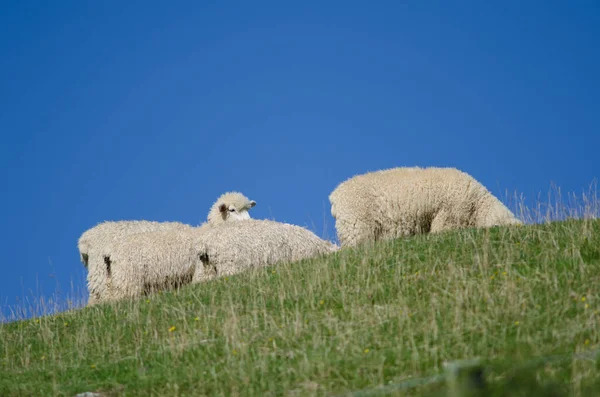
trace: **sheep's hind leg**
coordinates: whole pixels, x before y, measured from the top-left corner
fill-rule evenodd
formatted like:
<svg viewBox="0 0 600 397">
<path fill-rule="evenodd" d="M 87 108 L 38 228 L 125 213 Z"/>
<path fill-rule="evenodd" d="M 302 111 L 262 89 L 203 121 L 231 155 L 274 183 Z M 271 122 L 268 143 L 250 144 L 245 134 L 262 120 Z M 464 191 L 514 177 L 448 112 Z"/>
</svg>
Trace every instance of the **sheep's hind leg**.
<svg viewBox="0 0 600 397">
<path fill-rule="evenodd" d="M 196 265 L 195 270 L 192 277 L 191 283 L 194 284 L 210 280 L 216 278 L 217 274 L 217 270 L 215 266 L 211 264 L 207 255 L 203 254 L 204 255 L 200 255 L 200 262 Z"/>
<path fill-rule="evenodd" d="M 377 241 L 385 238 L 381 224 L 374 222 L 365 222 L 361 220 L 346 221 L 346 222 L 339 220 L 336 223 L 336 228 L 338 232 L 338 239 L 343 247 L 353 247 L 370 242 Z"/>
<path fill-rule="evenodd" d="M 430 232 L 431 233 L 436 233 L 446 231 L 452 228 L 448 225 L 448 219 L 447 212 L 444 210 L 440 210 L 434 217 L 431 223 Z"/>
</svg>

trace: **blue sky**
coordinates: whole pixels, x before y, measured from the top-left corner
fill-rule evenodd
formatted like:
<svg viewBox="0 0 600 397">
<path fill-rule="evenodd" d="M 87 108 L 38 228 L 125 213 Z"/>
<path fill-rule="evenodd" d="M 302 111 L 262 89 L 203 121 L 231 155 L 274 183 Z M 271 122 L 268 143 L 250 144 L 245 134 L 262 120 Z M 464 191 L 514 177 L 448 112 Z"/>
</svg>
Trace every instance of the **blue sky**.
<svg viewBox="0 0 600 397">
<path fill-rule="evenodd" d="M 72 289 L 85 291 L 85 270 L 79 260 L 76 243 L 80 234 L 100 221 L 124 219 L 173 220 L 196 224 L 203 221 L 210 205 L 223 191 L 239 190 L 258 203 L 251 213 L 256 218 L 271 218 L 308 227 L 322 237 L 336 236 L 327 196 L 339 182 L 355 174 L 395 166 L 453 166 L 471 174 L 497 195 L 516 191 L 530 198 L 547 192 L 552 181 L 566 191 L 582 191 L 600 174 L 600 3 L 594 1 L 530 2 L 433 1 L 397 2 L 310 1 L 298 2 L 131 2 L 30 2 L 6 3 L 0 16 L 0 151 L 3 275 L 0 279 L 0 303 L 6 316 L 8 305 L 23 305 L 22 297 L 63 296 Z"/>
</svg>

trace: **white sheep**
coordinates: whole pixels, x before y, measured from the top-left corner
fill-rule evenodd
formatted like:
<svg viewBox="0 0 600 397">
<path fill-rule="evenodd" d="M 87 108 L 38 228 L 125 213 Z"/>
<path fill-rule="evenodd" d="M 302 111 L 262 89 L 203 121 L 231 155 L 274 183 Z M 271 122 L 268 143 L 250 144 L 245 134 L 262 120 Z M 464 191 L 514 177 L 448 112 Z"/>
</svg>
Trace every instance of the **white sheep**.
<svg viewBox="0 0 600 397">
<path fill-rule="evenodd" d="M 177 222 L 163 222 L 145 221 L 109 221 L 103 222 L 89 229 L 81 235 L 78 241 L 78 247 L 80 255 L 80 259 L 88 271 L 87 278 L 87 283 L 89 294 L 88 305 L 93 305 L 99 303 L 107 296 L 108 292 L 107 277 L 110 277 L 112 270 L 109 258 L 111 253 L 111 248 L 113 243 L 119 241 L 125 237 L 151 231 L 178 230 L 189 230 L 193 226 Z"/>
<path fill-rule="evenodd" d="M 112 244 L 110 255 L 107 259 L 112 270 L 107 279 L 108 288 L 111 292 L 104 300 L 109 301 L 140 296 L 154 291 L 178 287 L 190 283 L 197 268 L 202 265 L 200 258 L 200 253 L 197 247 L 197 237 L 212 226 L 207 227 L 197 227 L 189 229 L 152 231 L 128 236 Z"/>
<path fill-rule="evenodd" d="M 110 293 L 107 281 L 115 270 L 110 259 L 115 242 L 119 242 L 125 237 L 153 231 L 190 230 L 193 226 L 176 222 L 130 221 L 118 221 L 114 222 L 104 222 L 84 232 L 78 240 L 78 246 L 81 261 L 88 270 L 87 281 L 89 293 L 88 305 L 93 305 L 109 298 Z M 248 210 L 256 205 L 255 200 L 250 200 L 239 192 L 227 192 L 220 196 L 211 207 L 206 222 L 199 227 L 203 229 L 226 222 L 250 219 Z"/>
<path fill-rule="evenodd" d="M 178 287 L 186 284 L 206 281 L 219 276 L 232 275 L 254 267 L 259 267 L 281 262 L 289 262 L 335 251 L 339 247 L 321 239 L 308 230 L 301 227 L 267 220 L 258 220 L 250 219 L 243 222 L 226 222 L 215 226 L 182 230 L 169 230 L 148 232 L 125 237 L 111 246 L 110 265 L 113 270 L 108 280 L 111 300 L 137 297 L 154 291 Z"/>
<path fill-rule="evenodd" d="M 505 205 L 496 198 L 481 184 L 468 174 L 453 168 L 427 167 L 429 168 L 408 167 L 382 170 L 355 176 L 339 184 L 329 196 L 331 207 L 331 213 L 334 218 L 339 241 L 342 246 L 354 246 L 367 241 L 396 238 L 421 233 L 436 232 L 465 227 L 490 227 L 499 225 L 522 224 Z"/>
<path fill-rule="evenodd" d="M 257 220 L 253 219 L 244 222 L 226 223 L 206 230 L 197 236 L 197 247 L 200 251 L 202 266 L 196 268 L 196 272 L 193 277 L 193 283 L 209 280 L 218 277 L 236 274 L 251 268 L 257 268 L 281 262 L 291 262 L 337 251 L 338 247 L 330 242 L 323 240 L 310 231 L 299 226 L 267 220 Z"/>
</svg>

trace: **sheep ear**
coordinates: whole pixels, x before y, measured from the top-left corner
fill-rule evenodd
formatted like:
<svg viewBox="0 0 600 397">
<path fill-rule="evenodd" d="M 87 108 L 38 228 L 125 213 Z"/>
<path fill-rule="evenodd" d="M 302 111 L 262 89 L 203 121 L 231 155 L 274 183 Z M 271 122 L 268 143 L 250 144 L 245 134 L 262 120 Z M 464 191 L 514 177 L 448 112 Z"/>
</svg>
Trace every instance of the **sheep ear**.
<svg viewBox="0 0 600 397">
<path fill-rule="evenodd" d="M 226 204 L 223 203 L 219 205 L 219 211 L 222 213 L 226 211 L 227 209 L 227 208 Z"/>
<path fill-rule="evenodd" d="M 256 205 L 256 201 L 252 200 L 250 202 L 250 207 L 248 208 L 252 208 Z"/>
</svg>

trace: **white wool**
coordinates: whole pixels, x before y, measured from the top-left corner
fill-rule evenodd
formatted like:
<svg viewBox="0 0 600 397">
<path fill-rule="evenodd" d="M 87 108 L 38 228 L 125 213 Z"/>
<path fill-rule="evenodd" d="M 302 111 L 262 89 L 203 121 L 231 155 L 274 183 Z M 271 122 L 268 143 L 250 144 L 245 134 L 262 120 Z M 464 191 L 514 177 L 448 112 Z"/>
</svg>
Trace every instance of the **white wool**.
<svg viewBox="0 0 600 397">
<path fill-rule="evenodd" d="M 110 222 L 101 223 L 83 233 L 77 242 L 81 261 L 88 270 L 87 281 L 89 293 L 88 305 L 96 304 L 109 298 L 107 279 L 108 273 L 115 270 L 110 258 L 114 247 L 127 236 L 154 231 L 185 230 L 190 230 L 193 226 L 177 222 L 159 222 L 140 220 Z M 227 192 L 219 197 L 212 206 L 205 223 L 200 228 L 204 228 L 223 223 L 250 219 L 249 210 L 255 206 L 256 202 L 249 199 L 239 192 Z"/>
<path fill-rule="evenodd" d="M 252 219 L 242 222 L 227 223 L 207 229 L 197 236 L 197 240 L 203 266 L 198 268 L 192 282 L 198 282 L 222 276 L 236 274 L 251 269 L 270 265 L 281 262 L 291 262 L 337 251 L 338 247 L 330 242 L 321 239 L 310 231 L 299 226 L 267 220 L 256 220 Z"/>
<path fill-rule="evenodd" d="M 210 227 L 198 227 L 185 230 L 168 230 L 147 232 L 125 237 L 120 241 L 113 244 L 108 260 L 112 271 L 107 276 L 108 293 L 105 300 L 114 300 L 136 297 L 153 291 L 178 287 L 190 283 L 197 267 L 201 266 L 200 257 L 196 242 L 197 236 Z"/>
<path fill-rule="evenodd" d="M 107 261 L 110 256 L 110 248 L 112 244 L 119 241 L 128 236 L 150 231 L 171 230 L 186 230 L 192 228 L 192 226 L 177 222 L 166 222 L 140 221 L 111 221 L 103 222 L 91 228 L 82 234 L 78 241 L 78 247 L 81 260 L 88 271 L 87 280 L 89 294 L 88 305 L 92 305 L 101 302 L 107 295 L 107 286 L 106 279 L 109 265 Z"/>
<path fill-rule="evenodd" d="M 465 227 L 489 227 L 497 225 L 522 224 L 507 207 L 471 176 L 457 169 L 432 167 L 428 168 L 409 167 L 383 170 L 355 176 L 339 184 L 329 197 L 332 215 L 336 220 L 336 229 L 341 246 L 353 246 L 369 241 L 395 238 L 420 233 L 436 232 Z"/>
</svg>

